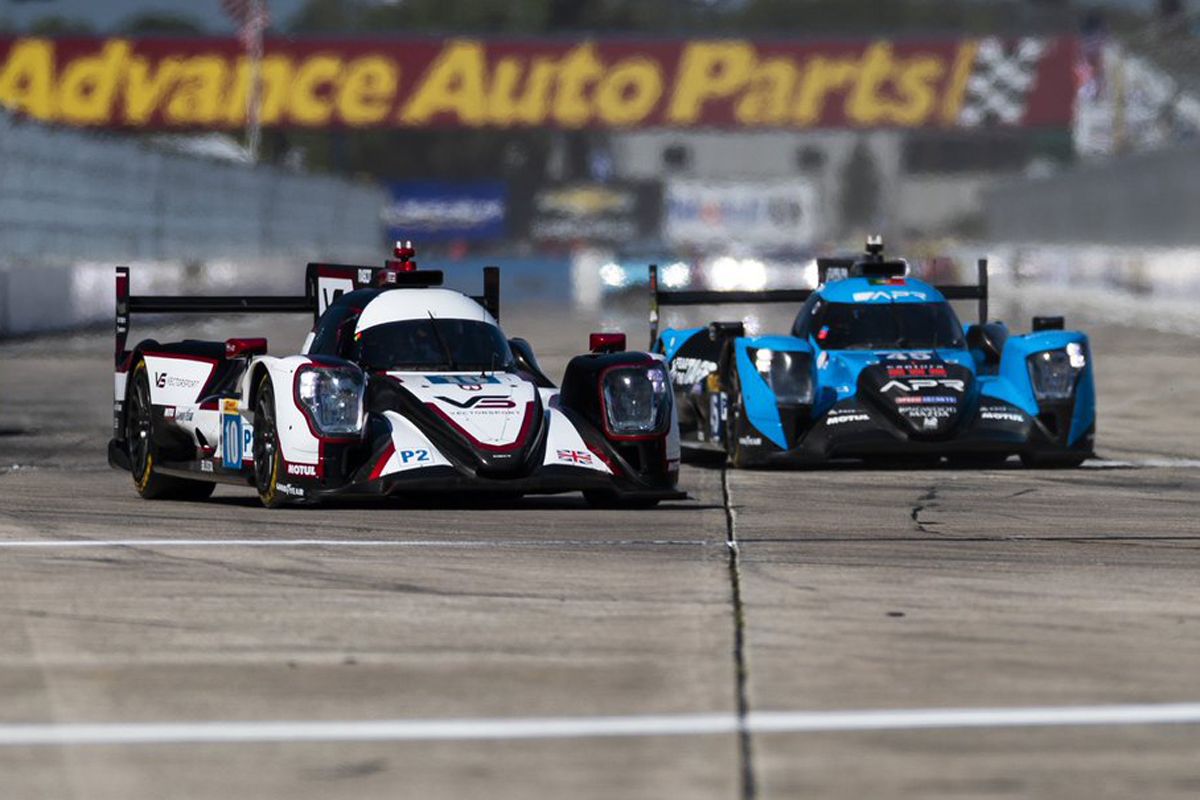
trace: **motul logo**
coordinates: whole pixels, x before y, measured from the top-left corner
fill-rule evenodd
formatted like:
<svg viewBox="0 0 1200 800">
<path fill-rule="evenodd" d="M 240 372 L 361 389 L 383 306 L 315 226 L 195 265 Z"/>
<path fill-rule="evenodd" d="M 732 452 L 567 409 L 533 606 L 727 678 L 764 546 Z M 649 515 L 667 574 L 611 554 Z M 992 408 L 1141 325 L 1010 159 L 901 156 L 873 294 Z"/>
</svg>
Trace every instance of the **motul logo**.
<svg viewBox="0 0 1200 800">
<path fill-rule="evenodd" d="M 965 391 L 965 381 L 957 379 L 931 379 L 892 380 L 882 386 L 881 391 L 886 393 L 894 389 L 904 392 L 911 392 L 940 387 L 944 387 L 961 393 Z"/>
<path fill-rule="evenodd" d="M 435 398 L 461 409 L 510 409 L 515 408 L 517 404 L 507 396 L 501 395 L 481 395 L 471 397 L 462 402 L 445 396 L 439 396 Z"/>
</svg>

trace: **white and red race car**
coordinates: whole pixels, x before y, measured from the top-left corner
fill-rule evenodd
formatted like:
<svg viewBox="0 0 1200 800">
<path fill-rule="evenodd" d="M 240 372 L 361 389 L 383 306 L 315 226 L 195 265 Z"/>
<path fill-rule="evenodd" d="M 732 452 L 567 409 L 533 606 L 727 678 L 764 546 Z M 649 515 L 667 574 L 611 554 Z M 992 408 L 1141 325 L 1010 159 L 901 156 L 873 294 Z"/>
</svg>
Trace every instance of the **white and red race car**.
<svg viewBox="0 0 1200 800">
<path fill-rule="evenodd" d="M 623 334 L 592 334 L 592 352 L 572 359 L 559 389 L 542 373 L 527 341 L 507 338 L 499 328 L 499 269 L 484 268 L 485 295 L 475 298 L 442 287 L 442 272 L 416 269 L 411 246 L 404 244 L 383 268 L 309 263 L 304 297 L 163 297 L 131 295 L 129 268 L 117 267 L 114 437 L 107 448 L 110 465 L 131 472 L 137 492 L 144 498 L 201 499 L 210 495 L 216 483 L 253 485 L 265 506 L 316 502 L 334 495 L 449 492 L 498 493 L 506 496 L 581 491 L 592 505 L 646 505 L 687 496 L 678 490 L 679 436 L 673 394 L 661 355 L 625 351 Z M 132 314 L 313 313 L 316 323 L 296 356 L 268 356 L 266 339 L 240 338 L 219 342 L 189 340 L 163 344 L 149 338 L 126 350 Z"/>
</svg>

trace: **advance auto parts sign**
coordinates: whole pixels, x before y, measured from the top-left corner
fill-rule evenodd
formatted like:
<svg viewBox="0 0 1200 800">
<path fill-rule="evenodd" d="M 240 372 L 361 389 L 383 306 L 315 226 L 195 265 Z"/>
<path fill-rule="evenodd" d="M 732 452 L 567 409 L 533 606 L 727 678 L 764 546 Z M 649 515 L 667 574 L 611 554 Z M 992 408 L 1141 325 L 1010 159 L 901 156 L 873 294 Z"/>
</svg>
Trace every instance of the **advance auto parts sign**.
<svg viewBox="0 0 1200 800">
<path fill-rule="evenodd" d="M 262 121 L 267 126 L 320 127 L 582 127 L 859 128 L 887 127 L 1068 126 L 1072 118 L 1074 38 L 1043 38 L 821 42 L 722 40 L 632 40 L 338 39 L 267 40 L 262 70 Z M 224 129 L 244 126 L 251 71 L 248 59 L 233 39 L 113 38 L 0 38 L 0 103 L 38 119 L 76 125 L 140 129 Z"/>
</svg>

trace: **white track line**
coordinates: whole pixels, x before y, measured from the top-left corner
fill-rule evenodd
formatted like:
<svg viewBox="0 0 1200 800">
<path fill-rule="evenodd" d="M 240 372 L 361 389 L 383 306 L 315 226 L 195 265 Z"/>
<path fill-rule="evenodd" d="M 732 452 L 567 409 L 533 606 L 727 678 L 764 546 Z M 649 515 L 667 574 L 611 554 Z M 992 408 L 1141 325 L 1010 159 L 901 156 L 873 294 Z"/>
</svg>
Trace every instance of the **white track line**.
<svg viewBox="0 0 1200 800">
<path fill-rule="evenodd" d="M 278 547 L 421 548 L 485 548 L 583 546 L 606 547 L 616 545 L 691 545 L 700 546 L 712 543 L 696 540 L 609 540 L 605 539 L 505 540 L 434 540 L 312 539 L 215 539 L 108 539 L 104 540 L 70 539 L 0 540 L 0 549 L 69 549 L 115 547 L 146 548 L 257 547 L 265 548 Z"/>
<path fill-rule="evenodd" d="M 740 730 L 737 715 L 724 713 L 595 717 L 346 721 L 310 721 L 0 725 L 0 746 L 161 744 L 198 743 L 424 741 L 552 739 L 595 737 L 629 737 L 731 734 Z M 815 712 L 751 712 L 745 721 L 748 730 L 759 733 L 792 733 L 981 728 L 1173 724 L 1200 724 L 1200 703 L 963 709 L 927 709 Z"/>
<path fill-rule="evenodd" d="M 1108 459 L 1090 459 L 1084 462 L 1081 466 L 1088 469 L 1127 469 L 1150 468 L 1169 468 L 1192 469 L 1200 468 L 1200 460 L 1179 458 L 1154 458 L 1150 459 L 1132 460 Z"/>
</svg>

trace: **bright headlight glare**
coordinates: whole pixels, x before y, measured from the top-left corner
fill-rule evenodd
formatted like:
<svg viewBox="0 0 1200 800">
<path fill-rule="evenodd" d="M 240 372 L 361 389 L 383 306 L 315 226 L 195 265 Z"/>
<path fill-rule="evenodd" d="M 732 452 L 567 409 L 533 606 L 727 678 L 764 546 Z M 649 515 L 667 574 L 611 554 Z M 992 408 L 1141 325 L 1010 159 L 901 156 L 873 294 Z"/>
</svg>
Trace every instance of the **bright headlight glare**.
<svg viewBox="0 0 1200 800">
<path fill-rule="evenodd" d="M 605 373 L 602 380 L 602 396 L 608 431 L 621 436 L 634 436 L 658 433 L 666 427 L 670 412 L 670 388 L 665 370 L 660 364 L 646 365 L 613 368 Z"/>
<path fill-rule="evenodd" d="M 350 368 L 330 367 L 304 367 L 299 375 L 296 386 L 297 399 L 319 432 L 326 435 L 344 435 L 356 433 L 361 429 L 364 381 L 361 372 Z"/>
<path fill-rule="evenodd" d="M 1028 360 L 1033 389 L 1038 400 L 1067 400 L 1073 396 L 1078 375 L 1086 364 L 1086 356 L 1083 346 L 1078 343 L 1071 343 L 1064 349 L 1043 351 L 1030 356 Z"/>
<path fill-rule="evenodd" d="M 664 267 L 662 271 L 662 276 L 663 284 L 669 288 L 681 288 L 689 283 L 691 276 L 691 272 L 689 266 L 682 262 L 674 262 Z"/>
<path fill-rule="evenodd" d="M 748 353 L 756 369 L 771 389 L 778 404 L 797 405 L 811 404 L 814 390 L 811 369 L 811 356 L 807 353 L 776 351 L 765 348 L 757 349 L 751 348 Z"/>
<path fill-rule="evenodd" d="M 615 287 L 622 287 L 626 284 L 627 278 L 626 270 L 621 265 L 609 262 L 603 265 L 599 270 L 599 274 L 603 283 L 608 286 Z"/>
</svg>

